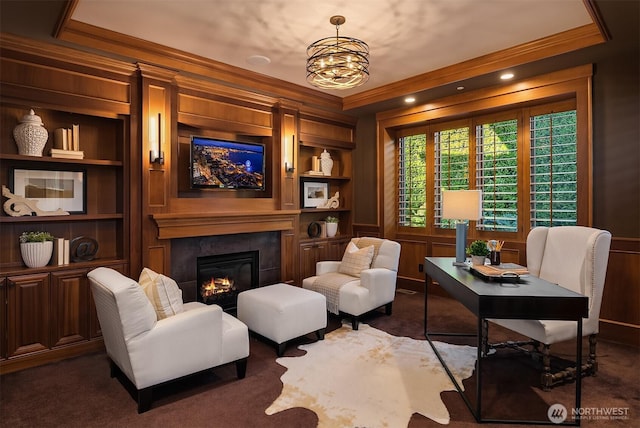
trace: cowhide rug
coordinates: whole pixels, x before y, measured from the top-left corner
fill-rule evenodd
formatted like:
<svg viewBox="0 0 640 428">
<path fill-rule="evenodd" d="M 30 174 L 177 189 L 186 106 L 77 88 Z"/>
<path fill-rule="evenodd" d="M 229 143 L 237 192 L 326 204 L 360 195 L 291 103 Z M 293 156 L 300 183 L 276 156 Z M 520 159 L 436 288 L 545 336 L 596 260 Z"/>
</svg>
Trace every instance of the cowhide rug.
<svg viewBox="0 0 640 428">
<path fill-rule="evenodd" d="M 442 424 L 449 424 L 449 413 L 440 397 L 441 391 L 456 390 L 427 341 L 393 336 L 362 323 L 358 331 L 353 331 L 349 324 L 344 324 L 341 328 L 325 336 L 325 340 L 298 347 L 308 352 L 303 356 L 277 358 L 277 362 L 288 369 L 281 378 L 284 385 L 281 394 L 265 411 L 268 416 L 293 407 L 309 408 L 319 416 L 319 427 L 406 427 L 413 413 L 418 413 Z M 476 357 L 476 347 L 452 345 L 439 342 L 436 346 L 459 383 L 473 373 Z"/>
</svg>

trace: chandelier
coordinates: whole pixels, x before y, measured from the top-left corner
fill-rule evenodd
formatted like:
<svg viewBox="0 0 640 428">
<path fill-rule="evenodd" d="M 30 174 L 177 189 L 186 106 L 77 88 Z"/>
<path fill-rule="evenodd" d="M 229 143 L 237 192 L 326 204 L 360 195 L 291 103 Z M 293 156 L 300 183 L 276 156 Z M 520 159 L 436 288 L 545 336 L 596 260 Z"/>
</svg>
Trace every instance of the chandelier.
<svg viewBox="0 0 640 428">
<path fill-rule="evenodd" d="M 321 39 L 311 44 L 307 49 L 307 62 L 306 69 L 308 82 L 314 86 L 325 89 L 349 89 L 364 84 L 369 78 L 369 49 L 367 44 L 361 40 L 349 37 L 339 37 L 339 26 L 345 23 L 344 16 L 331 16 L 330 23 L 336 26 L 336 36 Z"/>
</svg>

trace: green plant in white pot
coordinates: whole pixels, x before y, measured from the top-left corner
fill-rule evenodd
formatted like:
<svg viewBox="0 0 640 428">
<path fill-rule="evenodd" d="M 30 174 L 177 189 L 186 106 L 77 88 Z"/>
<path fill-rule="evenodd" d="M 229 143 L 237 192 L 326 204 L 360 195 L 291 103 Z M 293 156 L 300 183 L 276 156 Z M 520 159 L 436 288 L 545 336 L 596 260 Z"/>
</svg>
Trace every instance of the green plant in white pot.
<svg viewBox="0 0 640 428">
<path fill-rule="evenodd" d="M 486 257 L 491 253 L 488 247 L 486 242 L 481 240 L 476 240 L 471 243 L 466 249 L 467 254 L 471 256 L 473 266 L 474 265 L 484 265 Z"/>
<path fill-rule="evenodd" d="M 325 220 L 326 224 L 326 228 L 327 236 L 329 237 L 333 237 L 336 235 L 338 228 L 338 217 L 328 216 Z"/>
<path fill-rule="evenodd" d="M 33 268 L 37 268 L 45 266 L 49 263 L 53 252 L 53 241 L 54 237 L 48 232 L 36 231 L 28 231 L 21 234 L 19 239 L 22 258 L 27 267 Z"/>
</svg>

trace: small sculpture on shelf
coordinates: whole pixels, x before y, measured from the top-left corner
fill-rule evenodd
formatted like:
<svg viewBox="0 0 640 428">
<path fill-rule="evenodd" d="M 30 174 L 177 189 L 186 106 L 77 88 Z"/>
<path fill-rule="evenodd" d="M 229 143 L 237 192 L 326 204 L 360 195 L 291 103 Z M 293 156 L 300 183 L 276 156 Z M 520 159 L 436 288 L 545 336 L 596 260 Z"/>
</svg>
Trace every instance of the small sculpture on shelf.
<svg viewBox="0 0 640 428">
<path fill-rule="evenodd" d="M 2 188 L 2 195 L 8 199 L 3 205 L 4 210 L 6 214 L 14 217 L 25 216 L 48 216 L 69 215 L 69 212 L 60 209 L 53 211 L 46 211 L 40 210 L 37 206 L 38 200 L 33 200 L 25 198 L 24 197 L 12 194 L 7 187 L 3 185 Z"/>
<path fill-rule="evenodd" d="M 335 209 L 339 207 L 340 204 L 339 199 L 339 192 L 336 192 L 333 197 L 329 198 L 323 205 L 317 207 L 320 208 L 327 209 L 327 208 L 331 209 Z"/>
<path fill-rule="evenodd" d="M 72 261 L 77 262 L 86 261 L 90 261 L 94 259 L 99 247 L 98 242 L 94 239 L 89 237 L 81 236 L 75 238 L 71 240 L 70 245 L 70 257 Z"/>
</svg>

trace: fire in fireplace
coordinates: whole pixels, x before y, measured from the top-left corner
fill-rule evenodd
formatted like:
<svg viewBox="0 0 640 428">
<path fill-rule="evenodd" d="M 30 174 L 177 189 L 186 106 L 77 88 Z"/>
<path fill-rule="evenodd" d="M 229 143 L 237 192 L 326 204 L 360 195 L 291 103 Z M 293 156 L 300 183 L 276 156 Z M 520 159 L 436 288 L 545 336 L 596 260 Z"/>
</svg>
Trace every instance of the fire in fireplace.
<svg viewBox="0 0 640 428">
<path fill-rule="evenodd" d="M 237 295 L 242 291 L 257 287 L 259 283 L 258 275 L 259 269 L 259 251 L 248 251 L 246 252 L 206 256 L 197 258 L 197 281 L 198 291 L 197 296 L 198 300 L 207 304 L 216 304 L 220 306 L 226 311 L 235 311 L 237 302 Z"/>
</svg>

